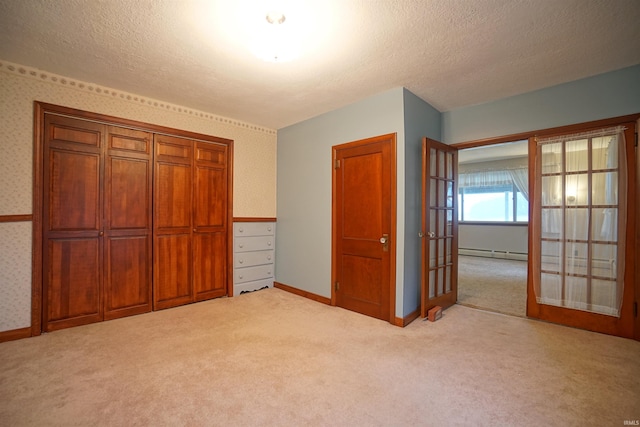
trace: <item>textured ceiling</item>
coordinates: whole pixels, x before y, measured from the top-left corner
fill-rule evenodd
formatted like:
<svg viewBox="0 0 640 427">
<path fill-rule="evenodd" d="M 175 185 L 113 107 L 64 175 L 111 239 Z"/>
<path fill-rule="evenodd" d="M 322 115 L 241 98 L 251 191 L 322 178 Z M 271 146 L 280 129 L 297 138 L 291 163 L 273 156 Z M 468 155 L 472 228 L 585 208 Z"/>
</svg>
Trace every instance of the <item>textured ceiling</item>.
<svg viewBox="0 0 640 427">
<path fill-rule="evenodd" d="M 343 106 L 391 88 L 403 86 L 442 112 L 498 99 L 618 69 L 640 63 L 640 0 L 272 0 L 281 5 L 269 6 L 270 0 L 0 0 L 0 58 L 19 64 L 276 129 Z M 298 58 L 290 62 L 268 63 L 255 57 L 247 45 L 251 29 L 263 23 L 267 11 L 282 10 L 288 18 L 283 25 L 300 26 L 302 32 L 293 38 L 306 48 Z"/>
</svg>

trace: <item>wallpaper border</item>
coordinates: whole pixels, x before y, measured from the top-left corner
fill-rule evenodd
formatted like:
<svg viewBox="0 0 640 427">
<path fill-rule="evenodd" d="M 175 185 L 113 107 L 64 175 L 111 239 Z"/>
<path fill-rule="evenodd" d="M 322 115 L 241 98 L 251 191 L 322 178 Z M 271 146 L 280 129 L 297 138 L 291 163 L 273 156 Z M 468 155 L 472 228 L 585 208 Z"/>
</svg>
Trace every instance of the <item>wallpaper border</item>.
<svg viewBox="0 0 640 427">
<path fill-rule="evenodd" d="M 116 97 L 134 104 L 141 104 L 153 107 L 158 109 L 211 120 L 221 123 L 273 135 L 277 134 L 276 130 L 217 115 L 203 111 L 197 110 L 151 98 L 142 96 L 71 78 L 40 70 L 36 68 L 25 66 L 0 59 L 0 71 L 14 74 L 35 80 L 48 82 L 59 85 L 108 97 Z"/>
</svg>

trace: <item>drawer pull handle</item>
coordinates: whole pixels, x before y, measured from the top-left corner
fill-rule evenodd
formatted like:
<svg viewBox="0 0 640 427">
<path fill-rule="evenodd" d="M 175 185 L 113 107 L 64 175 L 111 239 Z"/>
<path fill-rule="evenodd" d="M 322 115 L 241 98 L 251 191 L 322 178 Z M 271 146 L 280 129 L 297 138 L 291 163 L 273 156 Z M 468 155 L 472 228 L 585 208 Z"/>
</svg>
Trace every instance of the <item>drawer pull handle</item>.
<svg viewBox="0 0 640 427">
<path fill-rule="evenodd" d="M 269 256 L 271 255 L 267 256 L 267 260 L 271 261 L 269 260 L 271 260 L 271 256 Z"/>
<path fill-rule="evenodd" d="M 267 244 L 269 246 L 273 245 L 272 244 L 271 241 L 268 241 Z"/>
<path fill-rule="evenodd" d="M 269 228 L 267 229 L 269 232 L 273 230 L 272 229 L 271 227 L 267 227 Z"/>
<path fill-rule="evenodd" d="M 243 248 L 245 246 L 243 244 L 239 244 L 239 248 Z"/>
<path fill-rule="evenodd" d="M 239 279 L 243 279 L 243 275 L 241 275 L 240 274 Z"/>
<path fill-rule="evenodd" d="M 240 264 L 243 264 L 244 261 L 241 259 L 239 261 Z"/>
<path fill-rule="evenodd" d="M 239 228 L 239 232 L 242 233 L 244 231 L 243 228 Z"/>
<path fill-rule="evenodd" d="M 271 275 L 271 271 L 268 271 L 267 274 L 270 275 Z"/>
</svg>

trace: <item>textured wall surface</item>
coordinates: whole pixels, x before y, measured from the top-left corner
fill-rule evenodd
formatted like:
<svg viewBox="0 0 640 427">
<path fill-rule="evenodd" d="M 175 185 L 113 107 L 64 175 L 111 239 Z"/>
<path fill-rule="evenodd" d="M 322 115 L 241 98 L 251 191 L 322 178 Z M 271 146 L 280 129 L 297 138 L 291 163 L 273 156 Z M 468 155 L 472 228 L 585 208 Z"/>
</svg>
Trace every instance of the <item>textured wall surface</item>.
<svg viewBox="0 0 640 427">
<path fill-rule="evenodd" d="M 12 330 L 30 326 L 31 312 L 31 233 L 32 227 L 31 222 L 19 222 L 17 223 L 0 223 L 0 331 Z"/>
<path fill-rule="evenodd" d="M 234 140 L 234 216 L 247 217 L 276 217 L 276 131 L 247 123 L 167 103 L 150 98 L 71 79 L 61 76 L 0 60 L 0 182 L 0 215 L 32 214 L 33 144 L 33 113 L 35 100 L 103 114 L 135 120 Z M 0 230 L 0 331 L 29 326 L 31 297 L 31 222 L 25 223 L 3 223 Z"/>
</svg>

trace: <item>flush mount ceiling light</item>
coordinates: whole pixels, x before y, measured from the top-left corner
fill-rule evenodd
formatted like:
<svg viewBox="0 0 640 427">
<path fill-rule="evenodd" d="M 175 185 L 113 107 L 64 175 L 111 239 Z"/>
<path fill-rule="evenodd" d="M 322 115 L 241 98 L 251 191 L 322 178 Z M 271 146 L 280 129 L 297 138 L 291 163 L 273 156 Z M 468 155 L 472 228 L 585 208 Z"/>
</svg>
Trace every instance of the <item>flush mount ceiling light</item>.
<svg viewBox="0 0 640 427">
<path fill-rule="evenodd" d="M 259 26 L 256 30 L 252 50 L 255 55 L 264 60 L 270 62 L 287 62 L 297 57 L 299 52 L 297 38 L 292 26 L 285 24 L 286 18 L 283 12 L 277 11 L 271 11 L 266 14 L 264 24 Z"/>
<path fill-rule="evenodd" d="M 279 25 L 284 23 L 286 19 L 285 15 L 279 12 L 271 12 L 266 15 L 266 19 L 269 24 Z"/>
</svg>

